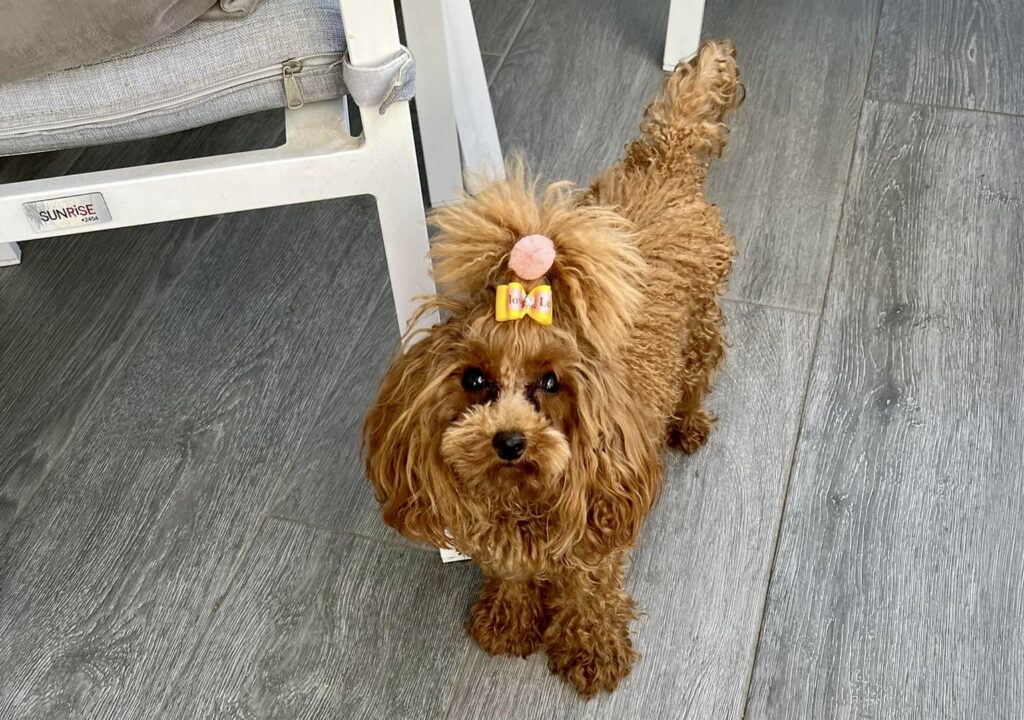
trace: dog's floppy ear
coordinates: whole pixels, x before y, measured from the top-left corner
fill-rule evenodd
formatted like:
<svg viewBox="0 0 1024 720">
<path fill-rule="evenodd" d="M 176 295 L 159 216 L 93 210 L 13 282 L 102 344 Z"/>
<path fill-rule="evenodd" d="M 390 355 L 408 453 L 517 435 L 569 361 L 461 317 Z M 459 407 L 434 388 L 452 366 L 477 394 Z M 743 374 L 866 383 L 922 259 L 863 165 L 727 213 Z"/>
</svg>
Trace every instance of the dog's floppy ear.
<svg viewBox="0 0 1024 720">
<path fill-rule="evenodd" d="M 368 414 L 363 431 L 366 473 L 372 482 L 386 523 L 411 539 L 441 547 L 447 544 L 439 509 L 451 493 L 450 472 L 440 456 L 441 428 L 435 426 L 439 421 L 435 408 L 440 387 L 451 370 L 437 365 L 446 361 L 445 345 L 452 341 L 451 334 L 440 326 L 410 347 L 394 361 L 383 381 L 378 398 Z"/>
<path fill-rule="evenodd" d="M 432 250 L 435 278 L 440 294 L 493 303 L 495 286 L 518 279 L 508 266 L 512 246 L 523 236 L 538 234 L 552 239 L 556 256 L 546 277 L 553 290 L 554 324 L 571 330 L 603 356 L 611 356 L 627 336 L 641 306 L 644 266 L 629 221 L 610 208 L 584 202 L 580 189 L 568 182 L 554 183 L 538 194 L 537 181 L 529 179 L 520 161 L 512 161 L 507 170 L 507 180 L 493 182 L 458 204 L 443 207 L 432 214 L 431 220 L 437 231 Z"/>
<path fill-rule="evenodd" d="M 635 543 L 644 519 L 660 492 L 662 477 L 661 455 L 654 441 L 660 430 L 636 410 L 636 405 L 615 372 L 594 367 L 577 392 L 577 412 L 571 437 L 572 447 L 569 472 L 577 475 L 585 485 L 587 496 L 587 524 L 580 550 L 591 557 L 602 557 L 631 548 Z"/>
</svg>

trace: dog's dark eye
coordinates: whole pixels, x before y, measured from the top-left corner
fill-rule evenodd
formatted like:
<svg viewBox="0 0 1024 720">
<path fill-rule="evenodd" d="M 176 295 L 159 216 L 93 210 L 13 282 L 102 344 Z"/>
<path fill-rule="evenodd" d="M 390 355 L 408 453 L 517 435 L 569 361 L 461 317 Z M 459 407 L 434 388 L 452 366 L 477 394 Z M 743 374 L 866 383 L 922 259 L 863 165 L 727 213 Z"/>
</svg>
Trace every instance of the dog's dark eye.
<svg viewBox="0 0 1024 720">
<path fill-rule="evenodd" d="M 486 376 L 483 371 L 478 368 L 470 367 L 463 372 L 461 382 L 463 388 L 467 391 L 475 392 L 483 390 L 488 386 L 488 381 Z"/>
<path fill-rule="evenodd" d="M 559 392 L 560 386 L 557 376 L 554 372 L 547 372 L 539 379 L 538 386 L 544 393 L 553 394 Z"/>
</svg>

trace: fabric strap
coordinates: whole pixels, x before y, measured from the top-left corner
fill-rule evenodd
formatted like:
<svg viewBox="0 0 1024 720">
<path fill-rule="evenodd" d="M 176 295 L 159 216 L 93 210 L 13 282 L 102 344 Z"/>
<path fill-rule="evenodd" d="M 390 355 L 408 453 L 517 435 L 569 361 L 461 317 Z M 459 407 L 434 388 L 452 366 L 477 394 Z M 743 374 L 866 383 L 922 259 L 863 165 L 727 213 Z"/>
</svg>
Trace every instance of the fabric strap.
<svg viewBox="0 0 1024 720">
<path fill-rule="evenodd" d="M 220 0 L 207 11 L 197 19 L 203 21 L 232 20 L 247 17 L 256 7 L 261 0 Z"/>
<path fill-rule="evenodd" d="M 352 65 L 346 55 L 343 67 L 343 75 L 346 87 L 356 104 L 362 107 L 366 106 L 379 105 L 379 112 L 382 116 L 393 103 L 412 99 L 415 94 L 415 61 L 409 50 L 403 46 L 397 54 L 380 65 L 369 67 Z"/>
</svg>

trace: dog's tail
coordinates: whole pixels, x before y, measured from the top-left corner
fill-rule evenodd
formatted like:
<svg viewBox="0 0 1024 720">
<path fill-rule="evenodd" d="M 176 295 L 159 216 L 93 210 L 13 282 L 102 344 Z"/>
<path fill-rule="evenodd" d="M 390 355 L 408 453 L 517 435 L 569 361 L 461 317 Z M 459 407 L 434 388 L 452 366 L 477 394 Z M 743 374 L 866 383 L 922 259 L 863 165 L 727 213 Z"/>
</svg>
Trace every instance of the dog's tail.
<svg viewBox="0 0 1024 720">
<path fill-rule="evenodd" d="M 742 90 L 734 45 L 728 40 L 707 41 L 693 60 L 679 63 L 668 79 L 661 95 L 648 106 L 640 128 L 647 142 L 657 154 L 671 158 L 678 155 L 698 156 L 704 159 L 720 155 L 728 133 L 728 127 L 724 121 L 726 114 L 735 109 L 742 100 Z"/>
<path fill-rule="evenodd" d="M 648 226 L 703 184 L 710 159 L 720 155 L 729 131 L 724 117 L 742 102 L 743 92 L 733 44 L 729 40 L 707 41 L 693 60 L 679 63 L 667 80 L 662 93 L 647 107 L 640 128 L 642 135 L 629 144 L 621 161 L 596 177 L 591 186 L 589 200 L 614 207 L 640 226 Z"/>
<path fill-rule="evenodd" d="M 664 199 L 673 194 L 670 186 L 681 183 L 691 187 L 703 183 L 709 159 L 721 155 L 728 132 L 724 117 L 742 102 L 743 90 L 739 77 L 735 48 L 729 40 L 707 41 L 693 60 L 679 63 L 667 80 L 662 93 L 647 106 L 640 128 L 641 136 L 629 144 L 620 163 L 599 175 L 592 185 L 592 196 L 599 202 L 619 207 L 630 217 L 633 205 L 652 193 L 659 193 Z"/>
</svg>

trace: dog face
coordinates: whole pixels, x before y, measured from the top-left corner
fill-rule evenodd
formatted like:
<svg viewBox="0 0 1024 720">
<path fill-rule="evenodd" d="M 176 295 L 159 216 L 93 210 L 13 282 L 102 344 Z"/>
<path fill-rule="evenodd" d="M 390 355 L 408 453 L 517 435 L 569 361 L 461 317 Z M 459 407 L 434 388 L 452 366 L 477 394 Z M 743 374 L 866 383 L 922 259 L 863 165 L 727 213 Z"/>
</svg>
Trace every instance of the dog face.
<svg viewBox="0 0 1024 720">
<path fill-rule="evenodd" d="M 457 546 L 483 561 L 502 566 L 505 572 L 534 571 L 548 560 L 564 555 L 583 534 L 587 518 L 585 476 L 569 469 L 579 449 L 579 389 L 585 373 L 580 355 L 570 336 L 520 322 L 515 326 L 498 326 L 489 315 L 453 319 L 448 330 L 459 338 L 448 343 L 443 366 L 435 369 L 446 377 L 432 391 L 435 411 L 429 444 L 442 468 L 420 481 L 431 488 L 434 496 L 431 506 L 456 539 Z M 420 353 L 418 345 L 409 352 Z"/>
<path fill-rule="evenodd" d="M 578 563 L 631 544 L 656 491 L 661 472 L 653 429 L 629 394 L 629 379 L 617 352 L 628 336 L 632 314 L 638 310 L 641 263 L 627 226 L 616 213 L 584 205 L 566 186 L 555 186 L 540 198 L 515 170 L 511 179 L 433 217 L 440 230 L 434 244 L 435 276 L 442 292 L 426 305 L 446 311 L 447 321 L 429 330 L 392 364 L 366 423 L 367 470 L 384 510 L 384 520 L 408 537 L 440 546 L 448 544 L 445 533 L 493 575 L 536 575 L 569 563 Z M 554 324 L 544 327 L 530 318 L 498 323 L 494 317 L 495 285 L 508 279 L 507 257 L 516 238 L 537 231 L 552 237 L 558 256 L 547 277 L 554 296 Z"/>
<path fill-rule="evenodd" d="M 526 336 L 519 352 L 509 353 L 507 344 L 515 333 L 493 332 L 474 336 L 459 354 L 459 368 L 447 385 L 456 418 L 443 430 L 440 449 L 443 460 L 452 468 L 459 487 L 479 503 L 490 505 L 489 515 L 503 515 L 521 522 L 538 513 L 547 517 L 566 495 L 563 479 L 570 457 L 570 440 L 578 410 L 573 398 L 578 381 L 576 349 L 554 338 L 544 338 L 540 332 L 518 333 Z"/>
</svg>

